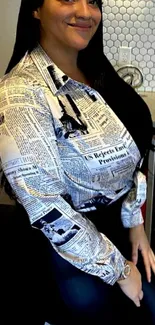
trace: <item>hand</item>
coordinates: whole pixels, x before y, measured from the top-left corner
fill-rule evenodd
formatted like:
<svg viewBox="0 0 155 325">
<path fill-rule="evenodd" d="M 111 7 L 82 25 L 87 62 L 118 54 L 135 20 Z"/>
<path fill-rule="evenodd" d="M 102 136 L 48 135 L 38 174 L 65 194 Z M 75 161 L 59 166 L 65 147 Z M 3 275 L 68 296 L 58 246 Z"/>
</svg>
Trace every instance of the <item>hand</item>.
<svg viewBox="0 0 155 325">
<path fill-rule="evenodd" d="M 117 282 L 119 285 L 124 294 L 134 302 L 137 307 L 140 307 L 140 301 L 143 297 L 141 275 L 136 266 L 131 262 L 127 261 L 128 264 L 130 265 L 131 269 L 130 275 L 125 279 L 123 280 L 118 280 Z"/>
<path fill-rule="evenodd" d="M 145 267 L 148 282 L 152 281 L 151 280 L 151 268 L 155 274 L 155 256 L 151 248 L 150 247 L 144 228 L 143 224 L 141 224 L 135 227 L 131 228 L 130 227 L 129 236 L 132 247 L 132 260 L 135 265 L 137 264 L 138 260 L 138 250 L 140 250 L 142 255 Z"/>
</svg>

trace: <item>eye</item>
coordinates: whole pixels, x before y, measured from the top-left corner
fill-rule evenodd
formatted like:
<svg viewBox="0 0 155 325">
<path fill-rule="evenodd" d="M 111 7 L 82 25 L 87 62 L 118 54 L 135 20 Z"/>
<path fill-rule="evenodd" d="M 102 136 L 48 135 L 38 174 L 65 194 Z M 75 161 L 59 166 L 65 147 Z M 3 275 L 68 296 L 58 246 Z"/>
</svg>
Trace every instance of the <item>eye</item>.
<svg viewBox="0 0 155 325">
<path fill-rule="evenodd" d="M 74 0 L 63 0 L 63 2 L 68 3 L 74 3 L 76 1 Z"/>
<path fill-rule="evenodd" d="M 75 0 L 61 0 L 66 3 L 71 3 L 75 2 Z"/>
<path fill-rule="evenodd" d="M 99 6 L 98 0 L 90 0 L 89 3 L 90 4 L 97 7 Z"/>
</svg>

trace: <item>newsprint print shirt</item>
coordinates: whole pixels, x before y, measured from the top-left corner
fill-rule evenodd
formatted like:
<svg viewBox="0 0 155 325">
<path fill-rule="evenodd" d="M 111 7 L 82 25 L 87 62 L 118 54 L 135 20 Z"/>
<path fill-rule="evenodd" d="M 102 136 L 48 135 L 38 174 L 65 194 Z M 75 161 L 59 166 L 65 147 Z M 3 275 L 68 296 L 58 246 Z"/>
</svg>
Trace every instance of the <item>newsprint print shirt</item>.
<svg viewBox="0 0 155 325">
<path fill-rule="evenodd" d="M 32 225 L 41 229 L 48 238 L 57 252 L 76 267 L 90 274 L 100 277 L 104 281 L 112 285 L 117 281 L 123 268 L 124 258 L 120 252 L 106 236 L 98 231 L 94 225 L 85 217 L 85 211 L 94 211 L 99 204 L 111 204 L 127 192 L 127 195 L 122 205 L 121 217 L 124 227 L 133 227 L 143 222 L 141 207 L 146 197 L 146 183 L 145 176 L 136 168 L 141 160 L 140 152 L 126 128 L 98 92 L 86 85 L 72 79 L 63 73 L 50 59 L 39 45 L 31 54 L 27 54 L 13 70 L 1 80 L 0 87 L 0 153 L 2 168 L 19 201 L 27 211 Z"/>
</svg>

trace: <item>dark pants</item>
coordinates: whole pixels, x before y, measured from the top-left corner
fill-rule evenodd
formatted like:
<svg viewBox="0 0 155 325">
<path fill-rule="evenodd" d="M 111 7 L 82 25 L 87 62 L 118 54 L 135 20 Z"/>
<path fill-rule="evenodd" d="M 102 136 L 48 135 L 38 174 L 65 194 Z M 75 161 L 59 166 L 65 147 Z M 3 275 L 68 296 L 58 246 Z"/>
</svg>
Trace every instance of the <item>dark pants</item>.
<svg viewBox="0 0 155 325">
<path fill-rule="evenodd" d="M 142 302 L 142 306 L 138 308 L 123 294 L 117 284 L 113 286 L 108 285 L 96 277 L 87 274 L 77 269 L 63 259 L 53 250 L 51 244 L 39 230 L 31 228 L 27 215 L 21 207 L 17 206 L 16 209 L 6 210 L 10 208 L 4 207 L 0 213 L 1 217 L 0 237 L 2 241 L 1 246 L 1 286 L 0 290 L 1 298 L 0 325 L 18 324 L 27 325 L 43 325 L 45 320 L 55 324 L 65 325 L 63 324 L 84 324 L 88 322 L 91 324 L 112 324 L 118 320 L 120 324 L 124 324 L 124 320 L 129 324 L 143 321 L 150 325 L 155 323 L 155 288 L 154 284 L 148 284 L 145 278 L 145 273 L 140 258 L 139 267 L 143 275 L 143 282 L 144 298 Z M 120 250 L 125 257 L 130 259 L 130 245 L 128 239 L 128 230 L 123 228 L 120 219 L 120 202 L 108 208 L 100 209 L 94 213 L 88 213 L 87 217 L 91 219 L 99 230 L 106 234 Z M 125 312 L 125 319 L 122 313 Z"/>
</svg>

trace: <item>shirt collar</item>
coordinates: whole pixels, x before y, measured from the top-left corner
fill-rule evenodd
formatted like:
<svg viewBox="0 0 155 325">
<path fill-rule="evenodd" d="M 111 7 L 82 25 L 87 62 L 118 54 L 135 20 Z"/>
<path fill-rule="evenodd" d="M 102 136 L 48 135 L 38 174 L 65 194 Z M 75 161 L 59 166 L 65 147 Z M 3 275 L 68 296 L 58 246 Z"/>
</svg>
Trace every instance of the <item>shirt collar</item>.
<svg viewBox="0 0 155 325">
<path fill-rule="evenodd" d="M 45 81 L 48 85 L 54 95 L 57 95 L 60 91 L 61 89 L 71 78 L 65 74 L 64 73 L 64 72 L 60 70 L 57 66 L 49 57 L 43 49 L 40 44 L 31 52 L 30 56 L 37 67 Z"/>
</svg>

